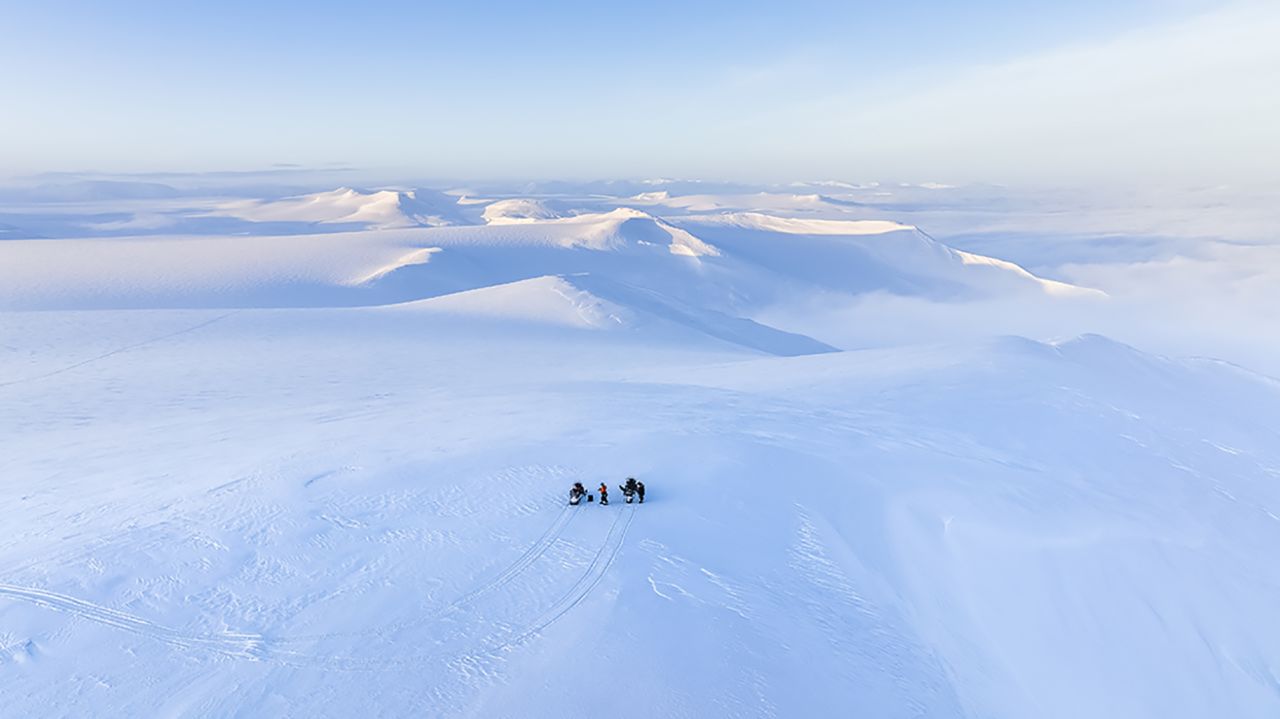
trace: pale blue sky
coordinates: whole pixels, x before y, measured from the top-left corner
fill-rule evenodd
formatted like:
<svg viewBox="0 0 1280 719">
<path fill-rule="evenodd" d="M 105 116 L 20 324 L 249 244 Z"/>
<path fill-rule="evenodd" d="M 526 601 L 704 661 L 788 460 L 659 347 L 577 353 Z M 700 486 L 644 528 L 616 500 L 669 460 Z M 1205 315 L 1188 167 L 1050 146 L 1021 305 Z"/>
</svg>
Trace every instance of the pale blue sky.
<svg viewBox="0 0 1280 719">
<path fill-rule="evenodd" d="M 1280 53 L 1271 47 L 1280 22 L 1279 2 L 1178 0 L 976 1 L 628 3 L 548 2 L 431 3 L 231 2 L 209 3 L 0 0 L 5 21 L 0 31 L 0 174 L 89 170 L 124 171 L 250 169 L 284 162 L 315 166 L 333 162 L 451 177 L 582 177 L 668 175 L 779 181 L 804 178 L 1067 182 L 1105 176 L 1175 175 L 1215 182 L 1253 180 L 1276 171 L 1278 108 L 1274 85 Z"/>
</svg>

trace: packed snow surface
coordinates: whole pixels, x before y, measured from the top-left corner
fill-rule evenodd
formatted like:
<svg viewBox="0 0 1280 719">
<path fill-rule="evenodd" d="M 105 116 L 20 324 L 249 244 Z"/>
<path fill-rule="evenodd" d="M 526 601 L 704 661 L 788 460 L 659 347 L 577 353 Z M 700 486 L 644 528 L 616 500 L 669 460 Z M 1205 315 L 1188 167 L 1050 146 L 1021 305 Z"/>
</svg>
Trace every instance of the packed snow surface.
<svg viewBox="0 0 1280 719">
<path fill-rule="evenodd" d="M 0 542 L 0 716 L 967 717 L 1273 717 L 1280 714 L 1280 566 L 1270 558 L 1280 541 L 1280 383 L 1225 362 L 1159 356 L 1094 334 L 1049 343 L 1009 336 L 943 344 L 845 348 L 759 320 L 776 303 L 864 293 L 957 301 L 994 296 L 1062 303 L 1107 301 L 1005 262 L 946 247 L 909 223 L 789 214 L 785 207 L 662 215 L 629 192 L 624 200 L 539 213 L 537 205 L 471 203 L 457 224 L 275 235 L 152 235 L 0 241 L 0 499 L 8 510 Z M 610 486 L 611 504 L 566 505 L 572 482 Z M 630 475 L 647 483 L 646 503 L 626 505 L 617 486 Z M 297 201 L 255 201 L 252 212 L 298 212 Z M 306 222 L 327 223 L 343 194 Z M 664 190 L 641 199 L 676 204 L 680 195 Z"/>
</svg>

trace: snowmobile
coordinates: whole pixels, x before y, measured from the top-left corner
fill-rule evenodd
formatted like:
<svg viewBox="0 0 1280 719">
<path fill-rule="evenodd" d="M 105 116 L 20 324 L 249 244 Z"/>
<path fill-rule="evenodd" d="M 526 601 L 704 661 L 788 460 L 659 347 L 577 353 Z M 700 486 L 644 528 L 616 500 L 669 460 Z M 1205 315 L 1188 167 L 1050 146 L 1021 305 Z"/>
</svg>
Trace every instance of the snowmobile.
<svg viewBox="0 0 1280 719">
<path fill-rule="evenodd" d="M 569 495 L 569 504 L 577 506 L 580 503 L 584 496 L 587 496 L 586 490 L 579 484 L 574 485 L 571 489 Z M 591 497 L 588 501 L 592 501 L 595 498 Z"/>
<path fill-rule="evenodd" d="M 619 488 L 623 494 L 626 503 L 631 504 L 635 499 L 637 495 L 637 481 L 633 478 L 629 477 L 627 480 L 625 485 L 619 485 Z"/>
</svg>

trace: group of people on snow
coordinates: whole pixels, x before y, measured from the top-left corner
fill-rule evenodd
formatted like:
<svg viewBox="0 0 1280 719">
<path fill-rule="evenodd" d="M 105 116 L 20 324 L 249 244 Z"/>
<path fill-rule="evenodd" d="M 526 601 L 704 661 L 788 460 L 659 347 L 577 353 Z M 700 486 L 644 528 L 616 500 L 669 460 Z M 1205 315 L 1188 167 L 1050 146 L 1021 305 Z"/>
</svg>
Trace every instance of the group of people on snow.
<svg viewBox="0 0 1280 719">
<path fill-rule="evenodd" d="M 645 491 L 645 486 L 643 482 L 639 482 L 633 477 L 629 477 L 624 485 L 619 485 L 620 490 L 629 503 L 633 497 L 637 497 L 640 503 L 644 503 Z M 589 502 L 595 498 L 588 495 L 582 482 L 575 482 L 570 491 L 570 503 L 577 505 L 585 495 Z M 608 485 L 603 481 L 598 488 L 601 505 L 608 505 Z"/>
</svg>

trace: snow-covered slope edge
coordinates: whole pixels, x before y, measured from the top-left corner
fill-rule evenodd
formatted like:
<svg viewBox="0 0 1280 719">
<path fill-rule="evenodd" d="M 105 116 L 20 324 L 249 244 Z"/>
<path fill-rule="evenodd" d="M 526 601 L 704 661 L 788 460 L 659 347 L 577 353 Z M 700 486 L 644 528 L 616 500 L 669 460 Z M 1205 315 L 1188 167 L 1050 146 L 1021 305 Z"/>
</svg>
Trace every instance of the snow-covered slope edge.
<svg viewBox="0 0 1280 719">
<path fill-rule="evenodd" d="M 399 310 L 530 323 L 593 330 L 620 330 L 645 333 L 651 342 L 678 341 L 687 342 L 701 336 L 779 356 L 789 356 L 837 351 L 835 348 L 803 335 L 785 332 L 751 320 L 687 305 L 653 291 L 586 274 L 566 276 L 546 276 L 451 294 L 394 306 Z"/>
<path fill-rule="evenodd" d="M 1023 292 L 1082 299 L 1103 299 L 1106 295 L 1101 291 L 1037 277 L 1015 263 L 952 249 L 916 227 L 886 220 L 841 220 L 786 217 L 757 212 L 734 212 L 710 215 L 692 215 L 671 221 L 722 248 L 727 254 L 766 266 L 780 275 L 830 290 L 850 292 L 881 290 L 898 294 L 956 298 L 992 296 Z"/>
</svg>

